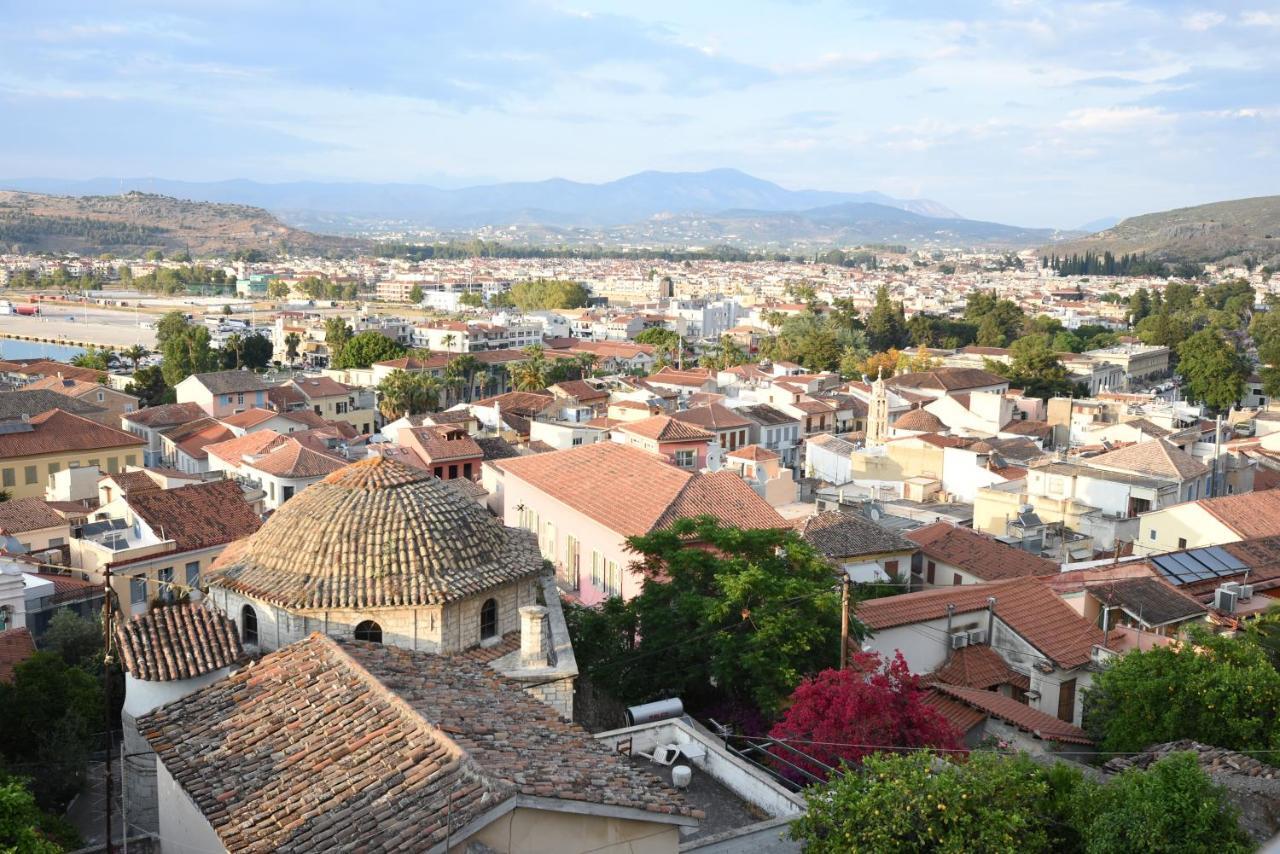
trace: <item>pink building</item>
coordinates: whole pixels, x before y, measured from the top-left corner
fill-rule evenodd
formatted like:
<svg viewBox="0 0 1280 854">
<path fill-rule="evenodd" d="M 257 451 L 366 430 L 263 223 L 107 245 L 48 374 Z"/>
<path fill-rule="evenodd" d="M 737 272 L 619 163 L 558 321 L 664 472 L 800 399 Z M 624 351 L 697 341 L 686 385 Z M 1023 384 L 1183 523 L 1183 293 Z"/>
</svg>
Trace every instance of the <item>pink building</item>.
<svg viewBox="0 0 1280 854">
<path fill-rule="evenodd" d="M 667 415 L 657 415 L 615 427 L 615 440 L 661 457 L 679 468 L 697 472 L 706 467 L 711 444 L 717 438 L 714 434 L 694 424 L 685 423 Z"/>
<path fill-rule="evenodd" d="M 595 604 L 610 596 L 634 597 L 641 591 L 643 575 L 630 566 L 635 556 L 626 550 L 626 538 L 665 528 L 678 519 L 706 515 L 741 528 L 785 528 L 789 524 L 732 471 L 696 474 L 665 462 L 661 457 L 630 445 L 605 442 L 547 453 L 485 463 L 485 484 L 490 496 L 490 508 L 508 524 L 536 532 L 543 556 L 555 565 L 560 586 L 585 604 Z"/>
</svg>

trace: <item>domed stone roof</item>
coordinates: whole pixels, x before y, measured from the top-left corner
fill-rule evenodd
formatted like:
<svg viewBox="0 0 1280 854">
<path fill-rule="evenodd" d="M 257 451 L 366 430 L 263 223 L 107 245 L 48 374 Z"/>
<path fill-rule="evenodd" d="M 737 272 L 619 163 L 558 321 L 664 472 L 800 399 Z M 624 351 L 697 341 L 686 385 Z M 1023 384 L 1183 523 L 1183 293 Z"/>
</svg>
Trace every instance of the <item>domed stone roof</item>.
<svg viewBox="0 0 1280 854">
<path fill-rule="evenodd" d="M 211 567 L 209 583 L 295 610 L 382 608 L 437 604 L 474 595 L 503 583 L 539 573 L 544 565 L 533 533 L 505 527 L 471 499 L 426 472 L 378 456 L 345 467 L 306 488 L 282 506 L 256 533 L 228 547 Z"/>
<path fill-rule="evenodd" d="M 915 409 L 902 414 L 892 425 L 893 429 L 906 430 L 917 432 L 939 432 L 947 429 L 946 425 L 935 415 L 923 409 Z"/>
</svg>

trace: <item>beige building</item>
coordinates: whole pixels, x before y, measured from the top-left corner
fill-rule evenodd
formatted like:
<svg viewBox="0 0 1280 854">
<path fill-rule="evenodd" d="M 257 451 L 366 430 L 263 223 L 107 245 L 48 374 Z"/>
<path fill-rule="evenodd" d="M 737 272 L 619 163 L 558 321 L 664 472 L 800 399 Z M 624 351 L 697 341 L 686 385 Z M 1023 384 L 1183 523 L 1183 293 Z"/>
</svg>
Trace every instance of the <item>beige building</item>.
<svg viewBox="0 0 1280 854">
<path fill-rule="evenodd" d="M 61 410 L 53 409 L 25 420 L 5 423 L 0 429 L 0 486 L 14 498 L 43 497 L 48 478 L 64 469 L 91 466 L 110 472 L 141 463 L 145 442 L 139 437 Z"/>
<path fill-rule="evenodd" d="M 1139 520 L 1139 535 L 1134 545 L 1135 554 L 1154 554 L 1235 542 L 1246 539 L 1280 535 L 1280 490 L 1270 490 L 1223 496 L 1188 502 L 1142 514 Z"/>
<path fill-rule="evenodd" d="M 31 554 L 66 545 L 70 538 L 71 527 L 67 519 L 52 508 L 41 498 L 25 498 L 0 503 L 0 538 L 9 538 Z"/>
<path fill-rule="evenodd" d="M 91 382 L 81 379 L 66 378 L 61 376 L 53 376 L 44 378 L 27 386 L 28 390 L 49 390 L 105 410 L 111 414 L 110 423 L 115 423 L 120 416 L 125 416 L 138 410 L 139 401 L 137 397 L 97 382 Z"/>
</svg>

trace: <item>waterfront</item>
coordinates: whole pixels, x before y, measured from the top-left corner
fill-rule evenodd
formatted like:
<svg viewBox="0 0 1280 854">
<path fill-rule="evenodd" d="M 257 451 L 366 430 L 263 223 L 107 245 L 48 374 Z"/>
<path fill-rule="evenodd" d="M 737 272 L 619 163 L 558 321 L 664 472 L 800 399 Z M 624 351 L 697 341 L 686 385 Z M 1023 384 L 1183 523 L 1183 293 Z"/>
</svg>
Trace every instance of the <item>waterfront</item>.
<svg viewBox="0 0 1280 854">
<path fill-rule="evenodd" d="M 14 359 L 46 358 L 58 361 L 67 361 L 84 352 L 83 348 L 74 346 L 44 342 L 28 341 L 0 338 L 0 359 Z"/>
</svg>

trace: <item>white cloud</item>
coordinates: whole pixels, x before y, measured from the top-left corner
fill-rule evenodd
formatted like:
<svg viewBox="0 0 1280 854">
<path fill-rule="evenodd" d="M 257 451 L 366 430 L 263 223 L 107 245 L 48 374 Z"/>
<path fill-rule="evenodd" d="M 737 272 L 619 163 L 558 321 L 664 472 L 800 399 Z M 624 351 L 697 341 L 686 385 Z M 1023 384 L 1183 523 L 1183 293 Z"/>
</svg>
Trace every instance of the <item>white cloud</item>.
<svg viewBox="0 0 1280 854">
<path fill-rule="evenodd" d="M 1221 24 L 1226 21 L 1226 16 L 1220 13 L 1204 11 L 1192 14 L 1181 20 L 1184 28 L 1197 32 L 1207 31 Z"/>
<path fill-rule="evenodd" d="M 1160 109 L 1151 107 L 1119 107 L 1085 108 L 1071 111 L 1066 118 L 1055 125 L 1062 130 L 1098 133 L 1127 131 L 1137 127 L 1169 123 L 1174 117 Z"/>
<path fill-rule="evenodd" d="M 1280 27 L 1280 13 L 1271 12 L 1259 10 L 1252 10 L 1244 13 L 1241 18 L 1242 23 L 1249 26 L 1268 27 Z"/>
</svg>

